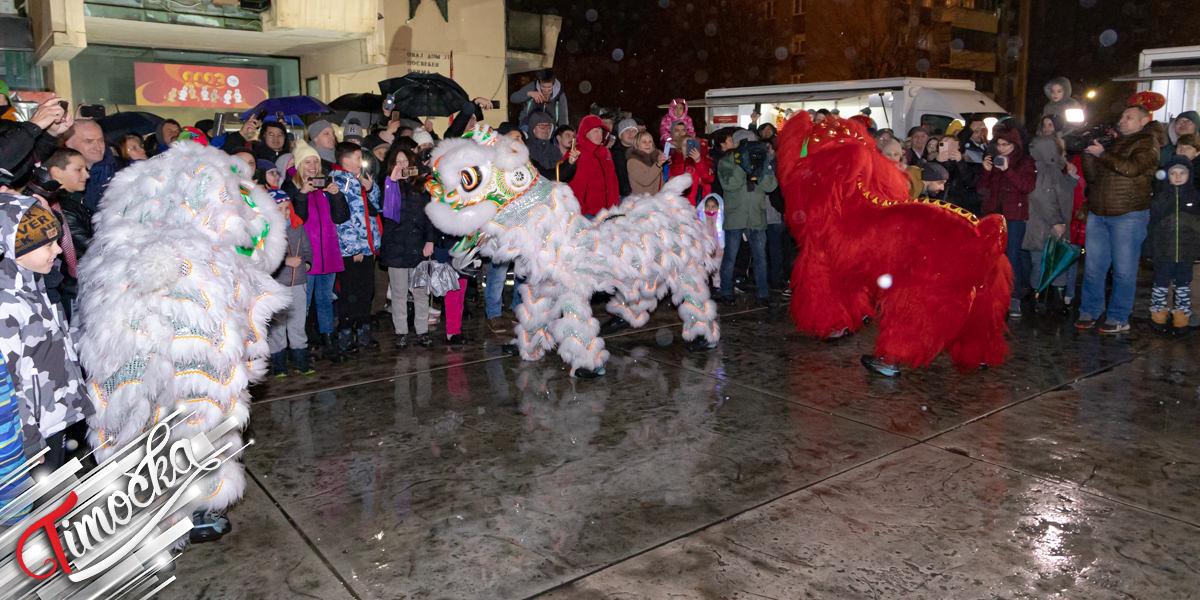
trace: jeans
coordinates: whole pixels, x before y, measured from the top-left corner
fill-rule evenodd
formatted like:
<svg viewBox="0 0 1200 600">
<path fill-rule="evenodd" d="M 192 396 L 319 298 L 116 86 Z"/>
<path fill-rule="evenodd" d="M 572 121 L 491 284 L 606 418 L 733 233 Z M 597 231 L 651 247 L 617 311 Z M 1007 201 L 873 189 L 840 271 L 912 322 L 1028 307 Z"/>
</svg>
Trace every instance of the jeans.
<svg viewBox="0 0 1200 600">
<path fill-rule="evenodd" d="M 1105 292 L 1106 276 L 1111 267 L 1113 274 L 1112 292 L 1107 304 L 1107 322 L 1127 323 L 1133 306 L 1141 245 L 1147 234 L 1149 210 L 1141 210 L 1114 217 L 1097 216 L 1093 214 L 1088 216 L 1085 265 L 1080 312 L 1096 319 L 1105 312 Z"/>
<path fill-rule="evenodd" d="M 1013 274 L 1013 280 L 1012 299 L 1021 299 L 1025 289 L 1029 287 L 1030 275 L 1032 269 L 1030 252 L 1020 248 L 1025 235 L 1027 222 L 1023 220 L 1007 220 L 1008 229 L 1006 255 L 1010 263 Z"/>
<path fill-rule="evenodd" d="M 757 294 L 758 298 L 765 299 L 769 298 L 768 269 L 766 254 L 766 230 L 738 229 L 725 231 L 726 245 L 720 269 L 721 277 L 721 295 L 729 296 L 733 294 L 733 277 L 734 265 L 744 233 L 750 245 Z"/>
<path fill-rule="evenodd" d="M 307 299 L 306 311 L 315 303 L 317 316 L 318 332 L 322 334 L 331 334 L 334 330 L 334 311 L 333 307 L 334 295 L 334 285 L 336 278 L 336 273 L 318 275 L 307 275 L 306 295 Z"/>
<path fill-rule="evenodd" d="M 507 273 L 511 263 L 499 263 L 491 262 L 485 277 L 485 315 L 489 319 L 501 316 L 503 309 L 503 293 L 506 286 Z M 514 311 L 521 301 L 518 287 L 523 283 L 523 279 L 517 278 L 517 286 L 514 286 L 513 300 L 510 308 Z"/>
<path fill-rule="evenodd" d="M 787 266 L 786 261 L 784 239 L 787 235 L 786 227 L 783 223 L 773 224 L 768 223 L 766 231 L 766 248 L 769 268 L 768 275 L 769 284 L 773 288 L 782 287 L 787 280 L 785 271 Z"/>
</svg>

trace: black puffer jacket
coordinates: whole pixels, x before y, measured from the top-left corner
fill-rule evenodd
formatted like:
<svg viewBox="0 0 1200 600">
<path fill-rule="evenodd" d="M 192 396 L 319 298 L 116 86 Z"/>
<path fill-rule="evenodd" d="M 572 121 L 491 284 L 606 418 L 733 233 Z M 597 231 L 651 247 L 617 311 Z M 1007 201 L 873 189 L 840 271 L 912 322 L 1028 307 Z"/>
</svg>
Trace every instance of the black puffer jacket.
<svg viewBox="0 0 1200 600">
<path fill-rule="evenodd" d="M 58 140 L 32 122 L 17 122 L 0 120 L 0 167 L 9 171 L 14 177 L 14 183 L 9 185 L 15 189 L 22 189 L 35 163 L 46 158 L 55 151 Z"/>
<path fill-rule="evenodd" d="M 435 241 L 441 236 L 425 214 L 425 207 L 430 198 L 421 185 L 412 185 L 408 179 L 393 183 L 390 179 L 384 182 L 385 192 L 383 201 L 385 209 L 382 220 L 382 245 L 377 259 L 384 267 L 401 268 L 410 268 L 415 267 L 424 260 L 423 251 L 424 245 Z M 402 197 L 399 220 L 393 220 L 386 215 L 388 189 L 394 184 L 399 191 Z"/>
<path fill-rule="evenodd" d="M 1164 168 L 1182 167 L 1188 169 L 1188 181 L 1180 186 L 1173 186 L 1168 183 L 1154 196 L 1151 205 L 1150 235 L 1153 260 L 1157 262 L 1190 262 L 1200 259 L 1200 192 L 1193 184 L 1192 163 L 1185 156 L 1177 155 L 1168 161 Z"/>
</svg>

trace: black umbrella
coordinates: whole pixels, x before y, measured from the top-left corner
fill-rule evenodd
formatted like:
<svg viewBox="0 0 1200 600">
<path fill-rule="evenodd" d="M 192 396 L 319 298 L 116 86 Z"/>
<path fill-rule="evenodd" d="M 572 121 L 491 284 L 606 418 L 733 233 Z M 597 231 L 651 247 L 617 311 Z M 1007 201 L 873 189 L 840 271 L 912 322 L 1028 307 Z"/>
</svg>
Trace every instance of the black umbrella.
<svg viewBox="0 0 1200 600">
<path fill-rule="evenodd" d="M 410 73 L 402 77 L 389 79 L 379 82 L 379 88 L 384 95 L 392 95 L 394 99 L 394 108 L 408 115 L 433 116 L 449 116 L 460 111 L 465 103 L 471 100 L 465 90 L 454 81 L 440 74 L 434 73 Z"/>
<path fill-rule="evenodd" d="M 105 134 L 106 139 L 111 142 L 123 135 L 132 133 L 141 136 L 156 132 L 158 127 L 165 119 L 148 112 L 134 111 L 117 113 L 97 119 L 97 123 Z"/>
<path fill-rule="evenodd" d="M 329 103 L 329 107 L 335 111 L 354 111 L 372 113 L 381 113 L 384 95 L 369 93 L 352 93 L 340 96 Z"/>
</svg>

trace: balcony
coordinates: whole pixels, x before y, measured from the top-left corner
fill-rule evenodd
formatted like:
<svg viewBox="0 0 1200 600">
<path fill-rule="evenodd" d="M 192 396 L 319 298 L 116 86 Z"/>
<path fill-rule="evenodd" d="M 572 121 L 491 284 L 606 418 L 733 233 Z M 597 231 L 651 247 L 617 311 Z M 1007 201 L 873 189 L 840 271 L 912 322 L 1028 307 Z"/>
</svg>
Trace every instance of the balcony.
<svg viewBox="0 0 1200 600">
<path fill-rule="evenodd" d="M 951 27 L 994 34 L 998 32 L 998 17 L 995 12 L 962 6 L 949 6 L 945 7 L 934 7 L 933 12 L 933 17 L 936 22 L 948 23 Z"/>
<path fill-rule="evenodd" d="M 562 21 L 560 16 L 531 13 L 508 10 L 506 14 L 506 68 L 509 74 L 527 72 L 552 66 Z"/>
<path fill-rule="evenodd" d="M 996 63 L 997 59 L 994 52 L 984 52 L 965 50 L 957 51 L 951 50 L 949 54 L 949 61 L 946 66 L 951 69 L 978 72 L 994 73 L 996 70 Z"/>
</svg>

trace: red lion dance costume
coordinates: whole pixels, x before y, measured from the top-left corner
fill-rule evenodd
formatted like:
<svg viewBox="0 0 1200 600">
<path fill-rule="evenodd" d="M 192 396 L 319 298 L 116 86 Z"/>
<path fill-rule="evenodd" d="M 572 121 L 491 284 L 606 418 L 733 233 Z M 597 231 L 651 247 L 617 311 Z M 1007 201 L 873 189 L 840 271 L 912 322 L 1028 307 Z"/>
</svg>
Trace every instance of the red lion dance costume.
<svg viewBox="0 0 1200 600">
<path fill-rule="evenodd" d="M 800 248 L 791 279 L 796 289 L 789 310 L 800 332 L 825 339 L 860 330 L 868 317 L 878 319 L 879 328 L 874 357 L 863 356 L 864 365 L 889 376 L 899 373 L 895 365 L 926 366 L 944 349 L 962 372 L 1002 363 L 1007 355 L 1005 316 L 1013 286 L 1011 268 L 1005 257 L 1006 223 L 998 214 L 979 219 L 964 210 L 939 200 L 909 200 L 907 177 L 875 149 L 875 144 L 859 123 L 830 116 L 815 126 L 803 111 L 788 121 L 780 136 L 778 169 L 787 212 L 785 219 Z"/>
</svg>

